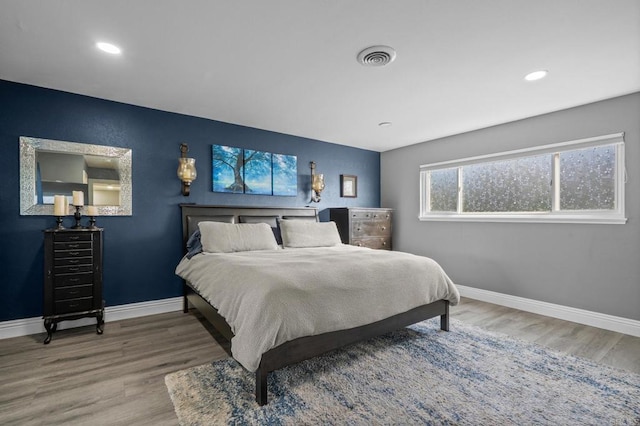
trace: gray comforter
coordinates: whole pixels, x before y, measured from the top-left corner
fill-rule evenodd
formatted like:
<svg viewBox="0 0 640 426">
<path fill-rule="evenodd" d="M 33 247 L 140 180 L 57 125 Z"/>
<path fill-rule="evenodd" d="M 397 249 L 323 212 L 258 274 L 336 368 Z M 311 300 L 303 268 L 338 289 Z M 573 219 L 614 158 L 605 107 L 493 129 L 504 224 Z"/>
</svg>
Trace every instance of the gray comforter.
<svg viewBox="0 0 640 426">
<path fill-rule="evenodd" d="M 254 371 L 258 368 L 262 354 L 274 347 L 296 338 L 365 325 L 440 299 L 449 300 L 453 306 L 459 302 L 459 294 L 453 283 L 439 265 L 432 259 L 400 252 L 377 250 L 342 245 L 333 247 L 240 252 L 234 253 L 198 254 L 191 259 L 183 258 L 176 268 L 176 273 L 188 282 L 219 311 L 229 324 L 235 336 L 232 340 L 232 354 L 247 370 Z"/>
</svg>

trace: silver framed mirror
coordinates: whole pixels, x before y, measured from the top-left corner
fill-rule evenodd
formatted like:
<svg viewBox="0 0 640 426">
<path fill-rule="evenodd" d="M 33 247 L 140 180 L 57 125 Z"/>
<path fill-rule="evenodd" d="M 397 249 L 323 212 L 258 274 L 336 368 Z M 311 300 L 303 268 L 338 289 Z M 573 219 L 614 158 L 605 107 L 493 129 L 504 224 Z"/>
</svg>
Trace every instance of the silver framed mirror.
<svg viewBox="0 0 640 426">
<path fill-rule="evenodd" d="M 53 194 L 71 196 L 72 190 L 79 190 L 85 192 L 85 204 L 96 206 L 98 216 L 132 216 L 132 206 L 131 149 L 44 139 L 20 136 L 20 215 L 54 215 Z"/>
</svg>

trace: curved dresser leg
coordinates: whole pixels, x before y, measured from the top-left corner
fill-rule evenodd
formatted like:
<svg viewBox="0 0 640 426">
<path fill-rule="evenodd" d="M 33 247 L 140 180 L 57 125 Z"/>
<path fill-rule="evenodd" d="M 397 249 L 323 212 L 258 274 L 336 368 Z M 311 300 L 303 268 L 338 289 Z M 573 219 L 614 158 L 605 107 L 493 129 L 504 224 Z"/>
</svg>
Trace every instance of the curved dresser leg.
<svg viewBox="0 0 640 426">
<path fill-rule="evenodd" d="M 103 334 L 104 326 L 104 307 L 97 313 L 96 317 L 97 321 L 96 328 L 96 333 L 100 335 Z"/>
<path fill-rule="evenodd" d="M 45 318 L 44 322 L 44 326 L 47 332 L 47 336 L 44 341 L 44 344 L 49 344 L 52 338 L 52 333 L 55 331 L 56 327 L 57 329 L 56 324 L 53 320 L 49 318 Z"/>
</svg>

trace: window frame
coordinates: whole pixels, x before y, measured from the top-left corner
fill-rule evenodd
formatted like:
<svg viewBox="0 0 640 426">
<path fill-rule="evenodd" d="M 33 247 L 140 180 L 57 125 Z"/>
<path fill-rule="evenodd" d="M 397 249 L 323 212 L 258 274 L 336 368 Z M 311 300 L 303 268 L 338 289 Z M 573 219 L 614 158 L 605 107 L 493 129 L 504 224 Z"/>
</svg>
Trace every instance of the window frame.
<svg viewBox="0 0 640 426">
<path fill-rule="evenodd" d="M 574 223 L 597 224 L 624 224 L 628 220 L 625 216 L 625 185 L 624 132 L 516 150 L 421 165 L 420 170 L 420 179 L 419 220 L 424 221 L 511 222 L 536 223 Z M 492 162 L 539 155 L 552 154 L 551 186 L 552 206 L 550 211 L 540 212 L 500 212 L 466 213 L 462 211 L 462 168 L 467 165 Z M 592 147 L 614 145 L 615 153 L 615 208 L 611 210 L 571 210 L 563 211 L 559 210 L 560 202 L 560 153 Z M 429 211 L 430 193 L 429 171 L 457 168 L 458 178 L 458 189 L 457 212 L 433 212 Z"/>
</svg>

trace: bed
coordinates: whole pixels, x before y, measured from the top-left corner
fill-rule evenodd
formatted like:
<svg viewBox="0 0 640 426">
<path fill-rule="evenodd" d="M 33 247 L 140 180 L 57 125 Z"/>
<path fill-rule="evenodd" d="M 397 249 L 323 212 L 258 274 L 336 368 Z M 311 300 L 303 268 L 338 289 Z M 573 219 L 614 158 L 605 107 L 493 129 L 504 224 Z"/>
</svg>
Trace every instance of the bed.
<svg viewBox="0 0 640 426">
<path fill-rule="evenodd" d="M 319 222 L 316 208 L 280 207 L 237 207 L 182 204 L 183 247 L 191 249 L 194 232 L 202 230 L 202 243 L 209 246 L 204 253 L 195 255 L 190 250 L 175 270 L 184 280 L 184 313 L 195 307 L 230 343 L 233 357 L 249 371 L 255 371 L 255 395 L 258 405 L 267 404 L 267 377 L 270 372 L 338 348 L 392 331 L 440 315 L 440 329 L 449 331 L 449 306 L 458 302 L 459 294 L 440 266 L 430 259 L 397 252 L 380 251 L 339 244 L 326 244 L 315 247 L 316 241 L 324 241 L 324 233 L 309 246 L 305 241 L 318 229 L 328 229 L 333 223 Z M 244 231 L 248 229 L 258 229 L 268 247 L 255 251 L 216 249 L 217 239 L 211 239 L 212 232 L 228 229 Z M 385 297 L 396 277 L 406 275 L 403 271 L 411 270 L 413 262 L 433 263 L 433 271 L 414 281 L 432 280 L 441 282 L 433 290 L 421 291 L 422 283 L 402 282 L 404 296 Z M 372 264 L 360 272 L 353 266 L 368 263 Z M 290 321 L 297 312 L 306 315 Z M 392 270 L 395 264 L 402 265 L 402 270 Z M 330 267 L 321 267 L 328 262 Z"/>
</svg>

